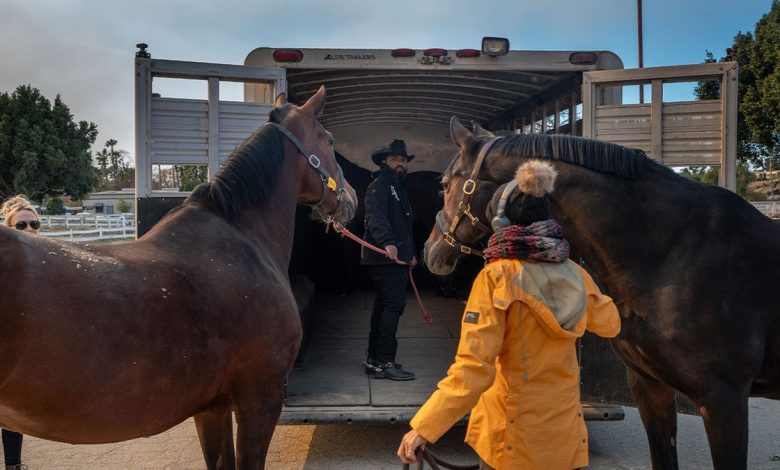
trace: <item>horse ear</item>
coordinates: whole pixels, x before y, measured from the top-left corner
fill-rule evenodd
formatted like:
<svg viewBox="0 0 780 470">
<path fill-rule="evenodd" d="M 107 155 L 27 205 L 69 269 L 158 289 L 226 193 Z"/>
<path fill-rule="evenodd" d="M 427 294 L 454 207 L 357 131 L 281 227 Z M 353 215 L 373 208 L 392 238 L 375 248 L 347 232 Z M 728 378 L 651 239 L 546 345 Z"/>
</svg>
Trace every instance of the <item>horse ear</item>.
<svg viewBox="0 0 780 470">
<path fill-rule="evenodd" d="M 323 109 L 325 104 L 325 98 L 326 90 L 323 84 L 316 93 L 305 103 L 300 108 L 310 113 L 315 116 L 319 116 Z"/>
<path fill-rule="evenodd" d="M 280 93 L 275 99 L 273 105 L 274 108 L 279 108 L 283 106 L 288 103 L 286 93 Z"/>
<path fill-rule="evenodd" d="M 457 117 L 453 116 L 450 123 L 450 132 L 451 138 L 456 145 L 461 149 L 466 149 L 471 142 L 473 138 L 472 134 L 466 127 L 462 125 Z"/>
<path fill-rule="evenodd" d="M 472 121 L 473 125 L 473 134 L 478 137 L 486 137 L 490 138 L 495 137 L 493 133 L 483 128 L 478 122 L 474 121 Z"/>
</svg>

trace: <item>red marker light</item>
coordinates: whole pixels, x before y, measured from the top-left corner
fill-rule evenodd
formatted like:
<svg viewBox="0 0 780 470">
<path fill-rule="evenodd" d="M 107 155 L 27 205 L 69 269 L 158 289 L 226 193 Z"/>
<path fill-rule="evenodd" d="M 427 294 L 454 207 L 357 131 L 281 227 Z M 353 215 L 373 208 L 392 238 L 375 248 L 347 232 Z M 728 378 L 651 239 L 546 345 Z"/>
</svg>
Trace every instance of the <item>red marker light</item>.
<svg viewBox="0 0 780 470">
<path fill-rule="evenodd" d="M 401 48 L 397 49 L 392 49 L 391 52 L 391 56 L 394 57 L 414 57 L 415 55 L 415 51 L 414 49 L 404 48 Z"/>
<path fill-rule="evenodd" d="M 569 57 L 569 62 L 574 65 L 590 65 L 595 64 L 598 60 L 598 56 L 593 52 L 574 52 Z"/>
<path fill-rule="evenodd" d="M 479 57 L 480 55 L 480 51 L 475 49 L 460 49 L 456 51 L 456 56 L 459 57 Z"/>
<path fill-rule="evenodd" d="M 277 50 L 273 52 L 273 59 L 278 62 L 301 62 L 303 55 L 302 51 L 298 50 Z"/>
<path fill-rule="evenodd" d="M 436 48 L 432 48 L 428 49 L 425 49 L 423 53 L 425 56 L 434 57 L 443 57 L 448 55 L 447 51 L 446 49 Z"/>
</svg>

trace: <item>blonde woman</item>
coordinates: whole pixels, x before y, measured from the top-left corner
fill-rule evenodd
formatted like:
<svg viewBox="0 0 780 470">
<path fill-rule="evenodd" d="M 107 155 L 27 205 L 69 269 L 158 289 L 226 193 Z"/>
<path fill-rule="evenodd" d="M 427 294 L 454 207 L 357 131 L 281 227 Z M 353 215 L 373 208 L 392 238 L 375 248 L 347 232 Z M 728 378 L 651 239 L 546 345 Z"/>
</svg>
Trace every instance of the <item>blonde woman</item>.
<svg viewBox="0 0 780 470">
<path fill-rule="evenodd" d="M 9 227 L 24 231 L 33 234 L 37 234 L 41 224 L 39 220 L 39 215 L 28 199 L 23 195 L 18 195 L 10 198 L 5 201 L 0 208 L 0 213 L 4 218 L 4 224 Z"/>
<path fill-rule="evenodd" d="M 8 227 L 24 231 L 37 236 L 40 227 L 40 223 L 38 214 L 28 199 L 22 195 L 18 195 L 10 198 L 5 201 L 0 208 L 0 213 L 4 218 L 4 224 Z M 8 430 L 3 429 L 1 434 L 4 453 L 5 466 L 6 470 L 22 470 L 28 468 L 21 463 L 21 451 L 23 438 L 22 434 Z"/>
</svg>

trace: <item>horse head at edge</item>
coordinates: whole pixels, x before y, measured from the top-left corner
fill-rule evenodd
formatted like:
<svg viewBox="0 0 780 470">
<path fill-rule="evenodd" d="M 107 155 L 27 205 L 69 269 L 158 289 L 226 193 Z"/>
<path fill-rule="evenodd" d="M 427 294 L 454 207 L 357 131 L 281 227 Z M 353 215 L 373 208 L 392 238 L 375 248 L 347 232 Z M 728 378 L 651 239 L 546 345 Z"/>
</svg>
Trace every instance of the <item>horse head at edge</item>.
<svg viewBox="0 0 780 470">
<path fill-rule="evenodd" d="M 341 169 L 337 162 L 333 146 L 334 136 L 318 121 L 325 104 L 326 87 L 322 86 L 303 105 L 297 106 L 288 102 L 285 93 L 278 95 L 274 102 L 272 114 L 281 127 L 290 131 L 284 133 L 303 156 L 297 164 L 302 176 L 298 193 L 299 203 L 310 205 L 325 223 L 333 221 L 343 224 L 349 222 L 355 215 L 358 200 L 354 189 L 344 177 Z"/>
<path fill-rule="evenodd" d="M 425 244 L 424 253 L 424 262 L 431 272 L 438 275 L 446 275 L 453 272 L 459 259 L 469 254 L 478 254 L 479 250 L 475 246 L 490 235 L 489 224 L 486 214 L 486 209 L 499 183 L 491 180 L 483 168 L 475 168 L 476 164 L 481 164 L 478 157 L 480 150 L 496 136 L 476 123 L 473 124 L 473 132 L 464 127 L 457 118 L 453 117 L 450 124 L 450 136 L 458 148 L 458 152 L 442 175 L 442 187 L 444 195 L 444 208 L 437 214 L 435 226 Z"/>
</svg>

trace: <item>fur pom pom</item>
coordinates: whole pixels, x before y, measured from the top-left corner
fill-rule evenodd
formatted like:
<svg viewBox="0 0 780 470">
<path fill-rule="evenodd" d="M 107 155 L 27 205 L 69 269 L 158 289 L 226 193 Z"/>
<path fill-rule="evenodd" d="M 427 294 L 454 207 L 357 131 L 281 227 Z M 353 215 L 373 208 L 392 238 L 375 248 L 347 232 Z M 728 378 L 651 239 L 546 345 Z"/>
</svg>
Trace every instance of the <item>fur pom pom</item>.
<svg viewBox="0 0 780 470">
<path fill-rule="evenodd" d="M 557 172 L 549 162 L 538 160 L 529 160 L 518 167 L 515 177 L 518 185 L 518 190 L 524 193 L 538 198 L 550 193 L 554 190 L 554 183 L 557 176 Z"/>
</svg>

